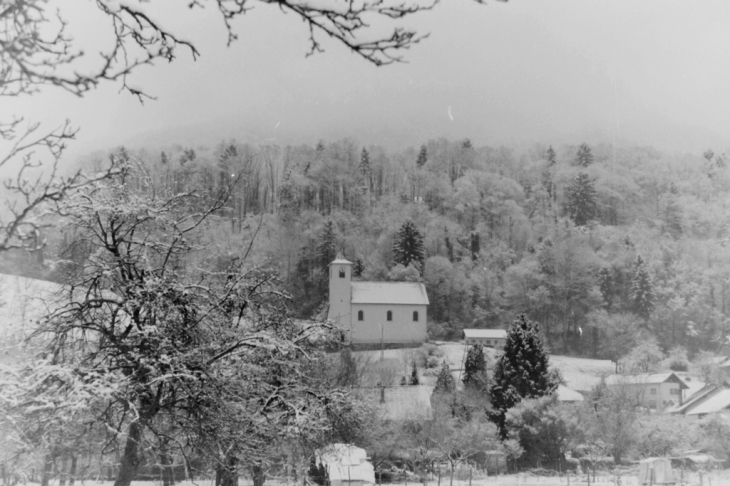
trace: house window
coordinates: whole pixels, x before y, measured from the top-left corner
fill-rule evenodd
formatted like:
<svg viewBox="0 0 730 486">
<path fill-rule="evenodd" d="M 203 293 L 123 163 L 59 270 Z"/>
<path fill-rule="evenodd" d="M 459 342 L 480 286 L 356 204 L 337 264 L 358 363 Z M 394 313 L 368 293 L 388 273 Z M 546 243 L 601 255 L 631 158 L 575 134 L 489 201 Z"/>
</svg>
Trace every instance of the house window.
<svg viewBox="0 0 730 486">
<path fill-rule="evenodd" d="M 388 321 L 392 321 L 392 311 L 387 311 L 386 320 Z"/>
<path fill-rule="evenodd" d="M 341 268 L 339 271 L 339 277 L 341 278 L 345 278 L 346 273 L 344 268 Z"/>
<path fill-rule="evenodd" d="M 652 395 L 656 395 L 656 388 L 651 388 L 650 390 L 650 394 Z"/>
<path fill-rule="evenodd" d="M 358 313 L 358 321 L 363 321 L 364 319 L 364 312 L 361 310 L 359 310 Z"/>
<path fill-rule="evenodd" d="M 419 320 L 419 315 L 418 311 L 413 311 L 413 320 L 414 322 L 418 322 Z"/>
<path fill-rule="evenodd" d="M 675 388 L 671 388 L 673 389 L 670 389 L 670 394 L 673 395 L 679 395 L 679 389 Z"/>
</svg>

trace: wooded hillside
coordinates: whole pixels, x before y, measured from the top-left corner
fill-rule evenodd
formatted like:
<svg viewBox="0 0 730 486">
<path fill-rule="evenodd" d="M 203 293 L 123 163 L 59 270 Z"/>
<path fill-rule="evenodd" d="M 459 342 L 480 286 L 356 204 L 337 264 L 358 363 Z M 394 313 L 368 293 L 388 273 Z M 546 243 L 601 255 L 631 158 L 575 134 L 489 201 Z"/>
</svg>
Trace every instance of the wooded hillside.
<svg viewBox="0 0 730 486">
<path fill-rule="evenodd" d="M 230 200 L 207 230 L 207 251 L 185 265 L 221 270 L 239 258 L 276 272 L 292 297 L 292 310 L 300 317 L 322 316 L 327 298 L 326 266 L 338 252 L 359 265 L 365 280 L 424 280 L 430 297 L 429 330 L 431 338 L 458 338 L 463 327 L 503 327 L 523 312 L 542 325 L 551 351 L 617 360 L 640 342 L 656 341 L 665 353 L 681 345 L 692 355 L 702 350 L 719 351 L 728 338 L 730 302 L 730 174 L 724 157 L 714 154 L 668 155 L 649 148 L 612 148 L 608 146 L 534 146 L 526 150 L 472 146 L 471 142 L 439 139 L 411 149 L 391 153 L 377 146 L 362 147 L 350 139 L 310 146 L 256 146 L 224 142 L 215 148 L 174 146 L 155 153 L 143 150 L 129 156 L 140 161 L 139 189 L 178 192 L 193 188 L 213 199 L 241 174 Z M 395 265 L 393 248 L 398 230 L 410 218 L 424 237 L 424 263 L 405 268 Z M 48 232 L 47 260 L 82 260 L 88 257 L 81 242 L 62 228 Z"/>
</svg>

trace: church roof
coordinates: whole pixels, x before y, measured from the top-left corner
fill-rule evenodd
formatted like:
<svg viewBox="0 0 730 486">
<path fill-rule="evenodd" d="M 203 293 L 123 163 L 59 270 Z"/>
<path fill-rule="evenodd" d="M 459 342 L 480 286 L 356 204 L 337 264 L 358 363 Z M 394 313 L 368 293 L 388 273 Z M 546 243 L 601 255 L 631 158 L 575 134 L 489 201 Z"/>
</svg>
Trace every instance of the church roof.
<svg viewBox="0 0 730 486">
<path fill-rule="evenodd" d="M 341 264 L 352 265 L 352 262 L 349 261 L 339 256 L 337 258 L 330 263 L 330 265 L 337 264 Z"/>
<path fill-rule="evenodd" d="M 464 336 L 468 339 L 476 338 L 497 339 L 506 339 L 507 335 L 507 331 L 503 329 L 463 329 Z"/>
<path fill-rule="evenodd" d="M 428 305 L 429 301 L 424 284 L 411 282 L 352 282 L 351 286 L 352 294 L 351 304 L 393 304 L 416 305 Z"/>
</svg>

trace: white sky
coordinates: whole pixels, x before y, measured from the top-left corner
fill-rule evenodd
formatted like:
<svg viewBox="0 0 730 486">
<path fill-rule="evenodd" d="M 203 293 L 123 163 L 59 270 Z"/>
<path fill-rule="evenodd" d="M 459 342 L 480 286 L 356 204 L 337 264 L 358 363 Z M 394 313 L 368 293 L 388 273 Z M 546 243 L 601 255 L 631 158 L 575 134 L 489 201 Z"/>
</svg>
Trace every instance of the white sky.
<svg viewBox="0 0 730 486">
<path fill-rule="evenodd" d="M 225 138 L 256 142 L 309 143 L 348 135 L 365 144 L 377 143 L 393 147 L 416 145 L 433 137 L 470 138 L 478 144 L 613 142 L 652 145 L 659 149 L 700 151 L 705 148 L 723 151 L 730 137 L 730 1 L 721 0 L 512 0 L 508 3 L 489 2 L 485 7 L 468 0 L 445 0 L 434 11 L 421 13 L 404 22 L 432 35 L 405 54 L 409 63 L 376 68 L 333 42 L 322 39 L 327 52 L 306 58 L 308 30 L 291 14 L 285 15 L 273 6 L 261 4 L 234 23 L 240 39 L 227 49 L 223 25 L 211 4 L 205 11 L 187 9 L 183 0 L 151 0 L 166 23 L 197 44 L 202 56 L 196 63 L 185 53 L 174 63 L 158 62 L 154 68 L 143 68 L 129 80 L 159 98 L 142 105 L 111 82 L 80 99 L 50 88 L 35 97 L 0 101 L 0 114 L 17 113 L 52 126 L 67 118 L 82 129 L 71 151 L 77 154 L 119 146 L 215 143 Z M 59 0 L 79 44 L 92 54 L 106 45 L 109 26 L 90 0 Z"/>
</svg>

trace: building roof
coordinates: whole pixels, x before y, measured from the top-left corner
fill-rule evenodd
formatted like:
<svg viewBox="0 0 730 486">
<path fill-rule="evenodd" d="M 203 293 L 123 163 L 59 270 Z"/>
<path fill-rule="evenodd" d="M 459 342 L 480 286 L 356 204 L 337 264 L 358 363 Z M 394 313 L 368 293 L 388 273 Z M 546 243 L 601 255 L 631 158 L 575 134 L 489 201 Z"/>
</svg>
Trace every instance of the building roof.
<svg viewBox="0 0 730 486">
<path fill-rule="evenodd" d="M 698 415 L 718 412 L 729 407 L 730 407 L 730 389 L 724 389 L 700 403 L 696 407 L 689 409 L 686 413 L 686 415 Z"/>
<path fill-rule="evenodd" d="M 375 484 L 375 477 L 373 465 L 367 461 L 367 454 L 365 450 L 348 444 L 343 444 L 335 443 L 319 452 L 320 460 L 323 464 L 327 466 L 330 481 L 361 481 L 366 483 Z"/>
<path fill-rule="evenodd" d="M 659 384 L 667 382 L 675 382 L 679 384 L 681 389 L 689 388 L 675 373 L 671 372 L 670 373 L 648 374 L 650 373 L 636 374 L 617 374 L 609 375 L 605 380 L 606 385 L 610 386 L 615 385 L 626 385 L 649 384 Z"/>
<path fill-rule="evenodd" d="M 349 261 L 343 258 L 338 256 L 338 258 L 337 258 L 330 263 L 329 265 L 337 264 L 352 265 L 352 262 Z"/>
<path fill-rule="evenodd" d="M 507 335 L 507 331 L 503 329 L 463 329 L 464 337 L 468 339 L 475 338 L 498 339 L 505 339 Z"/>
<path fill-rule="evenodd" d="M 578 392 L 566 386 L 562 385 L 558 385 L 557 392 L 557 396 L 559 401 L 564 402 L 580 402 L 584 401 L 583 396 Z"/>
<path fill-rule="evenodd" d="M 351 304 L 384 304 L 425 305 L 429 304 L 425 286 L 421 283 L 407 282 L 352 282 L 351 287 Z"/>
</svg>

